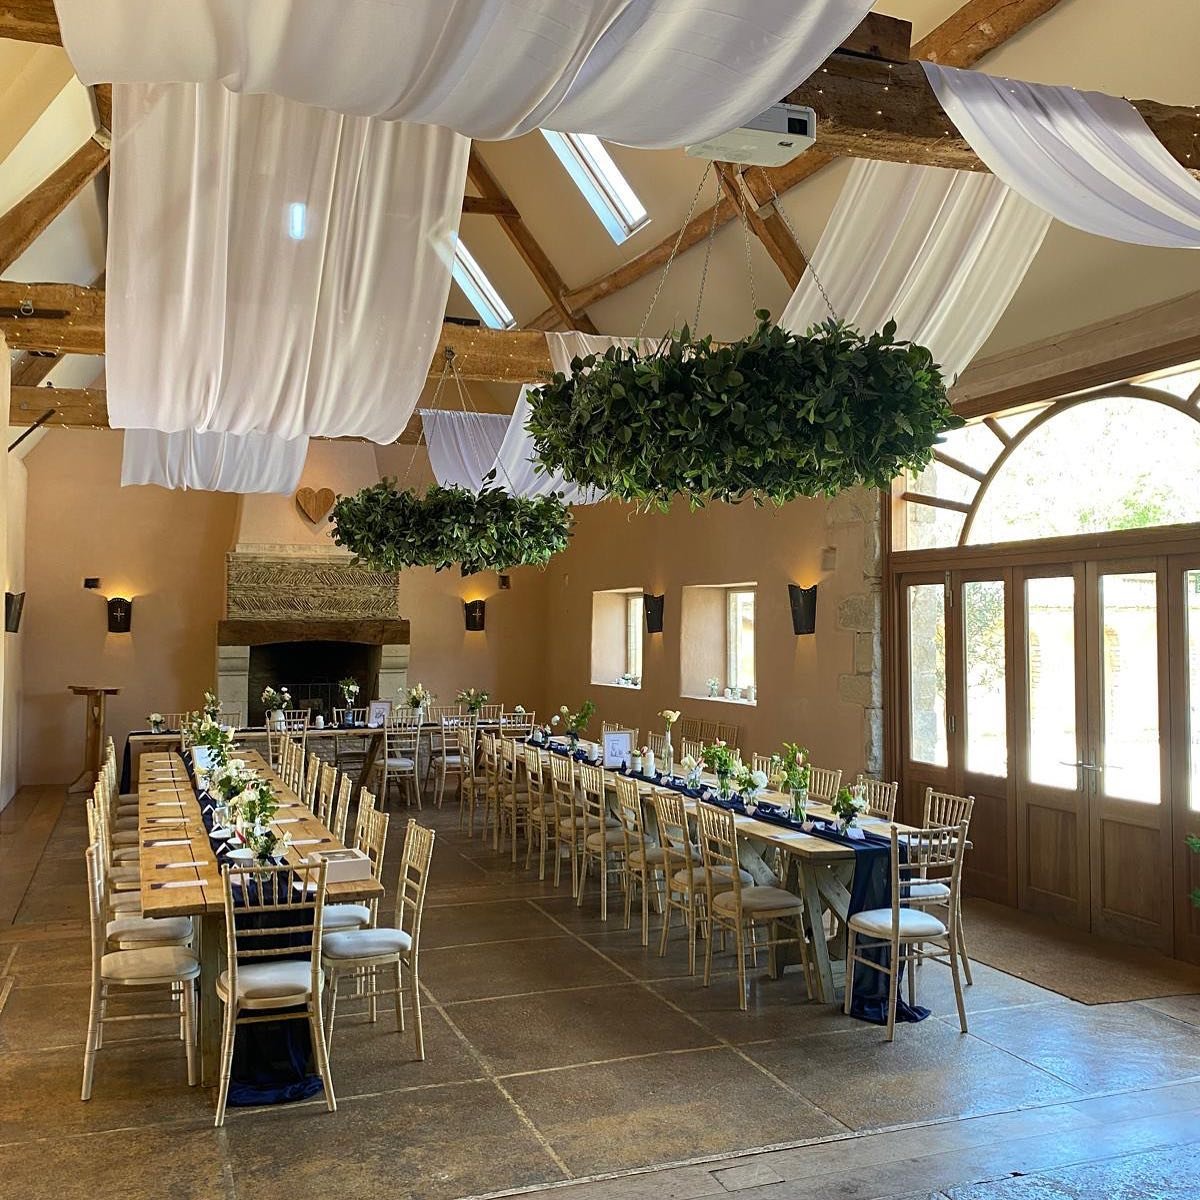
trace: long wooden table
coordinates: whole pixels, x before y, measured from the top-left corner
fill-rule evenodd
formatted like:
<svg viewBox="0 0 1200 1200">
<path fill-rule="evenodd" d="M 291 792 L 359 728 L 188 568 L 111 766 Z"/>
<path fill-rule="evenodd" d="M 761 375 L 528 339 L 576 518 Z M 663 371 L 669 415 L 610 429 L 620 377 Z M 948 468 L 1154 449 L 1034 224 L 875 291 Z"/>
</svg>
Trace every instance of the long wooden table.
<svg viewBox="0 0 1200 1200">
<path fill-rule="evenodd" d="M 180 754 L 169 751 L 143 753 L 140 760 L 138 786 L 139 820 L 139 856 L 142 912 L 146 917 L 192 916 L 195 920 L 201 969 L 198 1000 L 201 1083 L 212 1086 L 217 1082 L 222 1006 L 216 993 L 216 981 L 223 966 L 225 945 L 224 896 L 220 869 L 202 820 L 199 798 Z M 272 783 L 280 797 L 280 807 L 273 828 L 294 838 L 286 860 L 297 867 L 311 851 L 341 849 L 343 844 L 305 807 L 255 750 L 245 750 L 239 756 Z M 327 888 L 328 903 L 358 902 L 383 896 L 384 888 L 374 879 L 330 883 Z"/>
<path fill-rule="evenodd" d="M 739 840 L 739 859 L 757 884 L 783 886 L 804 899 L 805 921 L 821 1000 L 836 1002 L 845 977 L 845 924 L 849 914 L 850 893 L 855 865 L 855 851 L 850 847 L 807 833 L 733 812 L 735 830 Z M 781 880 L 767 864 L 764 853 L 769 847 L 784 852 L 788 866 Z M 887 836 L 892 823 L 869 816 L 858 821 L 863 830 Z M 791 797 L 766 789 L 759 798 L 790 810 Z M 832 810 L 825 804 L 813 801 L 806 807 L 809 814 L 820 819 L 833 819 Z M 644 800 L 663 788 L 638 779 L 639 793 Z M 834 936 L 825 936 L 825 914 L 831 912 L 836 916 Z M 606 787 L 615 794 L 618 772 L 605 769 Z M 700 801 L 685 797 L 685 807 L 694 816 Z M 791 956 L 780 953 L 776 969 L 781 973 Z M 704 775 L 701 782 L 715 789 L 718 784 L 714 776 Z M 547 763 L 553 752 L 544 746 L 540 753 Z M 914 832 L 913 827 L 896 823 L 901 832 Z M 595 751 L 595 744 L 582 741 L 583 748 Z"/>
</svg>

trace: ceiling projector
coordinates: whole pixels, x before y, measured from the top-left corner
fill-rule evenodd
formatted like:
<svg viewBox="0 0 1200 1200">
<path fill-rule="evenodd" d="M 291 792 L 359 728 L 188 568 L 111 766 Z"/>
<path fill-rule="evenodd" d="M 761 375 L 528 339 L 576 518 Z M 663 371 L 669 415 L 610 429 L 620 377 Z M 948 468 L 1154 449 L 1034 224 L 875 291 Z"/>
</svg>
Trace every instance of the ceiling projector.
<svg viewBox="0 0 1200 1200">
<path fill-rule="evenodd" d="M 816 113 L 809 107 L 779 102 L 742 126 L 702 142 L 684 147 L 687 155 L 705 159 L 764 167 L 776 167 L 787 163 L 815 143 Z"/>
</svg>

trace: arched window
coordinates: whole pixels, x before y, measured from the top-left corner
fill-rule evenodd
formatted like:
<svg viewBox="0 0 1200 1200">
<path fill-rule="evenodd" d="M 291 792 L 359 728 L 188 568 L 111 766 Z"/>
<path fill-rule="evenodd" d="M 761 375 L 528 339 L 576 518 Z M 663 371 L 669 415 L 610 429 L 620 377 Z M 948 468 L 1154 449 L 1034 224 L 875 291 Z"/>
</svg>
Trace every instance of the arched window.
<svg viewBox="0 0 1200 1200">
<path fill-rule="evenodd" d="M 1194 482 L 1200 475 L 1200 370 L 1193 369 L 1154 381 L 1153 385 L 1126 385 L 971 424 L 948 435 L 925 472 L 907 478 L 901 495 L 905 509 L 903 549 L 918 549 L 987 544 L 1200 522 L 1200 492 Z"/>
</svg>

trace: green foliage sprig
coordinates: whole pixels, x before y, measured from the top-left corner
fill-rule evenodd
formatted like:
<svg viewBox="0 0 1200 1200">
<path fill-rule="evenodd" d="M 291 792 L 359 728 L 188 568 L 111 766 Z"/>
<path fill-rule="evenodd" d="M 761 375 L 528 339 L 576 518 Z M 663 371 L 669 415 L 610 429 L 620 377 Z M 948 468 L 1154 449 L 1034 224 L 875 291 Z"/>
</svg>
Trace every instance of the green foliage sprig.
<svg viewBox="0 0 1200 1200">
<path fill-rule="evenodd" d="M 666 510 L 675 495 L 687 496 L 694 508 L 712 500 L 784 503 L 800 496 L 832 495 L 851 486 L 885 487 L 906 468 L 919 470 L 928 465 L 937 436 L 964 423 L 950 408 L 942 375 L 927 348 L 896 339 L 894 321 L 868 335 L 832 319 L 800 336 L 770 323 L 767 311 L 759 310 L 757 329 L 746 338 L 723 346 L 693 335 L 686 327 L 645 357 L 634 348 L 612 347 L 602 355 L 573 359 L 570 377 L 557 373 L 549 384 L 530 392 L 529 430 L 544 470 L 561 472 L 570 482 L 600 488 L 619 498 Z"/>
<path fill-rule="evenodd" d="M 569 508 L 554 495 L 532 498 L 512 496 L 499 487 L 485 486 L 478 495 L 459 487 L 431 486 L 424 495 L 398 488 L 394 480 L 385 480 L 338 500 L 332 514 L 334 542 L 352 551 L 358 560 L 378 569 L 393 570 L 426 565 L 440 570 L 459 564 L 464 575 L 486 570 L 504 571 L 522 565 L 544 565 L 567 546 L 572 518 Z"/>
</svg>

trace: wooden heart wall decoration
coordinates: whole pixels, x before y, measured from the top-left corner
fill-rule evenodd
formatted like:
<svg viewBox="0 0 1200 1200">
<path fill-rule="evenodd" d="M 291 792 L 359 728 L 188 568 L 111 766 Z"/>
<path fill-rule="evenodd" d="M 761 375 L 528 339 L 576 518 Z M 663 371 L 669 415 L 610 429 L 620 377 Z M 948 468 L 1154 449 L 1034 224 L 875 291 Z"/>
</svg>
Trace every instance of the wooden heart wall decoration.
<svg viewBox="0 0 1200 1200">
<path fill-rule="evenodd" d="M 315 525 L 327 517 L 335 503 L 336 499 L 334 491 L 328 487 L 317 490 L 307 487 L 298 490 L 295 497 L 298 508 L 308 521 Z"/>
</svg>

